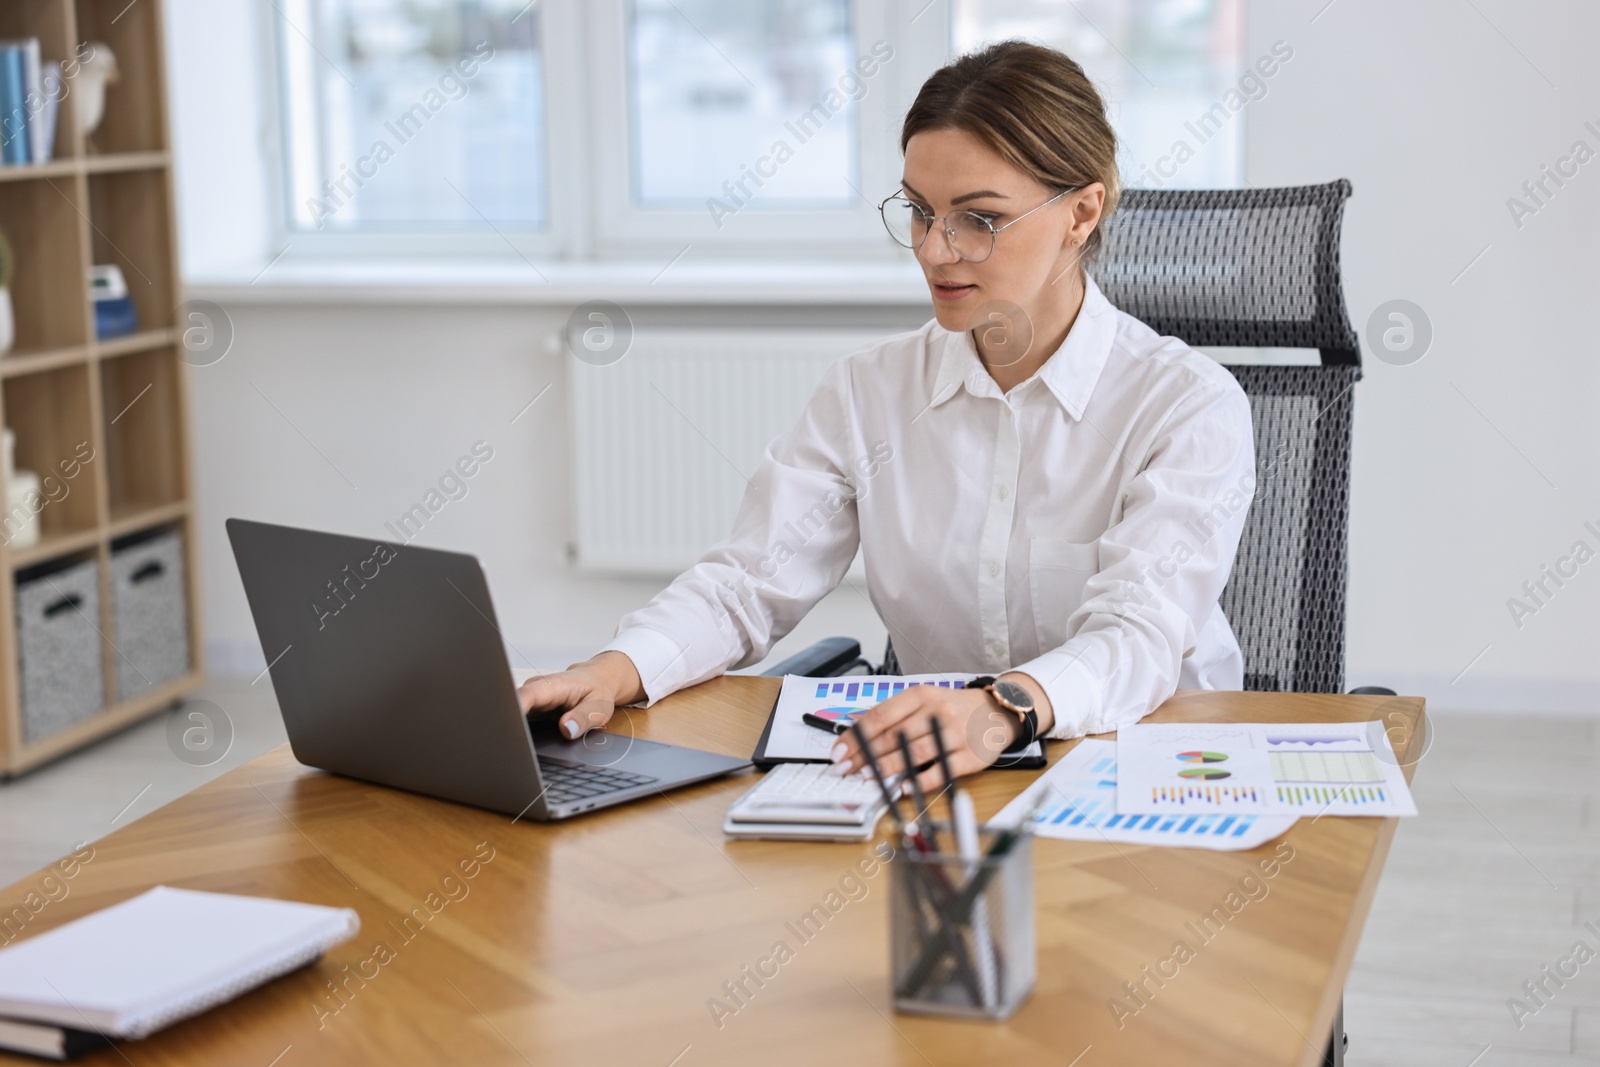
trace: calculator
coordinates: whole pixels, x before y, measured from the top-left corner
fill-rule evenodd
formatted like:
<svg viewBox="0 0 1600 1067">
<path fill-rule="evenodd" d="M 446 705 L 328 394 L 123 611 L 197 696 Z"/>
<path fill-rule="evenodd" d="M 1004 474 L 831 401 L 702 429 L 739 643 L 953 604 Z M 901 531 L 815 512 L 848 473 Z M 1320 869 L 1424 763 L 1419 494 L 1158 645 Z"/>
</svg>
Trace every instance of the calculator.
<svg viewBox="0 0 1600 1067">
<path fill-rule="evenodd" d="M 832 774 L 832 763 L 780 763 L 730 806 L 723 828 L 729 836 L 817 840 L 866 840 L 872 838 L 877 823 L 887 806 L 877 782 L 867 773 L 859 772 L 841 777 Z M 899 783 L 891 781 L 891 789 Z"/>
</svg>

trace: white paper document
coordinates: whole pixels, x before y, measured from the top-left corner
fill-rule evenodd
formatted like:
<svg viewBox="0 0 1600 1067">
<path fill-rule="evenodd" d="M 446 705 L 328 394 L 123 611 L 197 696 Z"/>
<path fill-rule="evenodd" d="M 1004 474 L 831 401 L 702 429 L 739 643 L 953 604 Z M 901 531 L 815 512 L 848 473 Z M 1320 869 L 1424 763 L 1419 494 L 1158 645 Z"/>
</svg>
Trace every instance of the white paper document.
<svg viewBox="0 0 1600 1067">
<path fill-rule="evenodd" d="M 805 715 L 848 725 L 878 703 L 918 686 L 933 686 L 949 689 L 962 689 L 976 674 L 934 674 L 912 675 L 851 675 L 829 678 L 788 675 L 784 677 L 765 746 L 757 755 L 762 759 L 830 761 L 830 750 L 840 740 L 839 736 L 805 722 Z M 1030 755 L 1042 751 L 1041 742 L 1036 742 L 1022 753 Z"/>
<path fill-rule="evenodd" d="M 1214 812 L 1135 815 L 1119 813 L 1117 806 L 1117 743 L 1088 739 L 1082 741 L 994 817 L 993 824 L 1015 825 L 1033 811 L 1033 828 L 1036 836 L 1078 840 L 1189 847 L 1228 851 L 1254 848 L 1286 832 L 1297 819 L 1293 816 L 1272 816 Z"/>
<path fill-rule="evenodd" d="M 1116 742 L 1119 771 L 1116 802 L 1118 812 L 1148 814 L 1206 813 L 1332 816 L 1415 816 L 1416 806 L 1381 721 L 1325 724 L 1228 723 L 1224 724 L 1142 723 L 1120 728 Z"/>
<path fill-rule="evenodd" d="M 784 677 L 765 751 L 766 758 L 794 760 L 798 759 L 827 761 L 839 737 L 804 722 L 802 717 L 808 713 L 832 722 L 849 723 L 875 705 L 910 688 L 924 684 L 960 689 L 975 675 L 924 674 L 905 676 L 881 676 L 859 675 L 830 678 L 819 678 L 790 675 Z"/>
</svg>

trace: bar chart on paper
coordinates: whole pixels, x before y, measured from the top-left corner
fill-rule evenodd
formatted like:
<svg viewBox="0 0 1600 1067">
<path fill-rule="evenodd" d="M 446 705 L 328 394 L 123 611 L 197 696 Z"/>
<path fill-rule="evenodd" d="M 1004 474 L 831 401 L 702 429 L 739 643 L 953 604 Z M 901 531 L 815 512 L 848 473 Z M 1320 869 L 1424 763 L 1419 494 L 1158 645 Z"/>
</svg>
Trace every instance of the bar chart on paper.
<svg viewBox="0 0 1600 1067">
<path fill-rule="evenodd" d="M 826 760 L 839 738 L 805 724 L 804 717 L 808 715 L 834 723 L 848 724 L 881 702 L 922 685 L 950 690 L 962 690 L 975 674 L 925 674 L 905 676 L 860 676 L 824 679 L 791 675 L 784 678 L 764 752 L 769 756 L 784 759 Z"/>
<path fill-rule="evenodd" d="M 1116 744 L 1108 741 L 1084 740 L 998 815 L 995 822 L 1006 824 L 1024 819 L 1030 810 L 1036 835 L 1063 839 L 1194 847 L 1216 850 L 1251 849 L 1284 833 L 1295 821 L 1295 817 L 1202 811 L 1162 814 L 1119 814 L 1116 805 Z"/>
<path fill-rule="evenodd" d="M 964 688 L 965 682 L 960 679 L 905 680 L 901 679 L 877 678 L 842 682 L 836 681 L 820 681 L 816 684 L 814 696 L 819 706 L 809 709 L 809 713 L 828 721 L 851 722 L 871 707 L 910 688 L 925 685 L 956 689 Z"/>
<path fill-rule="evenodd" d="M 921 685 L 930 685 L 946 688 L 964 688 L 966 680 L 945 678 L 916 680 L 881 678 L 853 681 L 820 681 L 816 684 L 815 697 L 819 700 L 844 700 L 852 703 L 859 700 L 871 703 L 878 703 L 911 688 Z"/>
<path fill-rule="evenodd" d="M 1386 804 L 1388 799 L 1383 766 L 1371 751 L 1339 751 L 1317 752 L 1273 750 L 1269 753 L 1278 801 L 1285 806 L 1326 806 L 1340 803 L 1353 805 Z"/>
</svg>

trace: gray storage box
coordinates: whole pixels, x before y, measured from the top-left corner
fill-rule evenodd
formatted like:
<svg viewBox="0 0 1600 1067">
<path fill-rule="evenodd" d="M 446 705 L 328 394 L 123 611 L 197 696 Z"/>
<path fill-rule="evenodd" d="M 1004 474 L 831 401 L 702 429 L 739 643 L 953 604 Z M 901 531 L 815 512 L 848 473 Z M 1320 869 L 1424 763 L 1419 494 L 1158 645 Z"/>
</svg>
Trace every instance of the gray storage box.
<svg viewBox="0 0 1600 1067">
<path fill-rule="evenodd" d="M 105 707 L 104 666 L 100 633 L 99 560 L 88 560 L 56 569 L 37 568 L 18 573 L 16 591 L 17 630 L 22 706 L 22 736 L 25 744 L 37 741 L 97 714 Z"/>
<path fill-rule="evenodd" d="M 116 648 L 116 677 L 118 701 L 125 701 L 190 672 L 190 661 L 183 542 L 180 530 L 169 530 L 153 536 L 143 535 L 113 543 L 111 557 L 111 592 L 114 630 L 111 638 Z"/>
</svg>

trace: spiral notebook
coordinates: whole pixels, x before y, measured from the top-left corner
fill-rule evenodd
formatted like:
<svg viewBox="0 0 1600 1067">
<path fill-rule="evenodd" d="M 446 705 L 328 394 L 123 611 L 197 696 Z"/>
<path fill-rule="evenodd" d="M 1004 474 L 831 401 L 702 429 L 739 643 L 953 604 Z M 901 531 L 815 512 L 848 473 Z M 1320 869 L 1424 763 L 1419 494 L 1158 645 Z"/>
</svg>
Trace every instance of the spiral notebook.
<svg viewBox="0 0 1600 1067">
<path fill-rule="evenodd" d="M 224 1002 L 316 959 L 323 951 L 356 935 L 360 918 L 350 909 L 159 886 L 127 901 L 93 913 L 0 951 L 0 1024 L 52 1024 L 66 1030 L 120 1038 L 138 1038 Z"/>
</svg>

